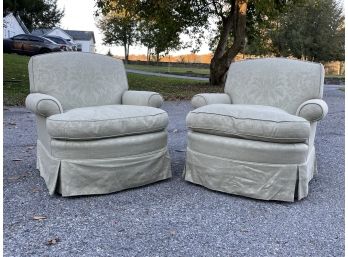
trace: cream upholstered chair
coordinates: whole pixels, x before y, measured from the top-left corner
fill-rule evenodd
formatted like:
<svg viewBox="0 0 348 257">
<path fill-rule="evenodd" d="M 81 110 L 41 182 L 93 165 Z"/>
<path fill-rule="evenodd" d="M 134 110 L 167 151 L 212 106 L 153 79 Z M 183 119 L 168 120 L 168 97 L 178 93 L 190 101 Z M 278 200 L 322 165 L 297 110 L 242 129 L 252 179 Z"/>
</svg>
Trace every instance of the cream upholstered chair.
<svg viewBox="0 0 348 257">
<path fill-rule="evenodd" d="M 184 175 L 186 180 L 206 187 L 215 190 L 259 199 L 270 200 L 293 201 L 308 196 L 308 183 L 316 172 L 316 163 L 314 141 L 317 122 L 325 117 L 329 108 L 322 99 L 323 91 L 324 70 L 321 64 L 281 58 L 267 58 L 236 62 L 231 64 L 226 81 L 224 94 L 199 94 L 193 97 L 192 102 L 193 106 L 197 108 L 189 113 L 186 121 L 189 129 L 186 165 Z"/>
<path fill-rule="evenodd" d="M 26 100 L 26 106 L 36 114 L 38 138 L 37 143 L 37 167 L 45 181 L 50 194 L 57 192 L 65 196 L 110 193 L 151 183 L 171 177 L 170 161 L 167 149 L 167 131 L 168 117 L 166 112 L 158 108 L 162 105 L 163 99 L 159 94 L 153 92 L 129 91 L 126 74 L 122 61 L 102 55 L 76 52 L 69 52 L 40 55 L 32 57 L 29 62 L 30 92 Z"/>
</svg>

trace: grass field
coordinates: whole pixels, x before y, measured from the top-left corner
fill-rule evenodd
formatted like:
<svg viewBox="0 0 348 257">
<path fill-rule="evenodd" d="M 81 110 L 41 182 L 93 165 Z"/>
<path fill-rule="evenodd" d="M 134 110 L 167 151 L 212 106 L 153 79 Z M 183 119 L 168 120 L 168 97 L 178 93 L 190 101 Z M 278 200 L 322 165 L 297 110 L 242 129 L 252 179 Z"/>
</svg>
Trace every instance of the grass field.
<svg viewBox="0 0 348 257">
<path fill-rule="evenodd" d="M 216 92 L 223 92 L 223 88 L 219 87 L 214 87 L 210 86 L 207 82 L 194 80 L 171 78 L 154 76 L 150 76 L 137 74 L 132 74 L 128 73 L 128 78 L 130 89 L 137 90 L 143 90 L 154 91 L 162 94 L 165 100 L 190 100 L 195 94 L 207 92 L 215 93 Z"/>
<path fill-rule="evenodd" d="M 147 71 L 159 73 L 168 73 L 182 75 L 194 76 L 208 77 L 209 75 L 209 69 L 202 68 L 188 67 L 182 67 L 164 66 L 146 65 L 128 64 L 127 63 L 126 68 L 137 70 Z"/>
<path fill-rule="evenodd" d="M 15 54 L 4 54 L 3 59 L 3 74 L 4 78 L 3 85 L 3 93 L 4 105 L 23 105 L 25 98 L 29 92 L 28 62 L 30 58 L 26 56 L 22 56 Z"/>
<path fill-rule="evenodd" d="M 194 94 L 205 92 L 223 92 L 222 88 L 213 87 L 209 86 L 207 82 L 202 81 L 183 79 L 159 77 L 157 76 L 151 76 L 136 74 L 127 74 L 129 83 L 129 88 L 132 90 L 146 90 L 160 92 L 166 100 L 190 100 Z M 12 54 L 4 54 L 4 82 L 3 87 L 4 105 L 23 105 L 26 97 L 29 92 L 29 82 L 27 65 L 29 60 L 29 57 Z"/>
</svg>

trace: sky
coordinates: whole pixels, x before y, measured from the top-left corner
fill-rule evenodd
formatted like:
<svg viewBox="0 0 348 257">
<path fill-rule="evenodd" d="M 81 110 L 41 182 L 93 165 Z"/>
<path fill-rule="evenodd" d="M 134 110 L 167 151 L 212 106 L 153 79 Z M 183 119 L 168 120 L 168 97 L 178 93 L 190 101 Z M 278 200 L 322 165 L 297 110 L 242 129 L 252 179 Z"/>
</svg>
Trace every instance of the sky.
<svg viewBox="0 0 348 257">
<path fill-rule="evenodd" d="M 100 30 L 96 27 L 96 21 L 94 17 L 95 5 L 95 0 L 58 0 L 57 3 L 58 7 L 65 10 L 65 14 L 61 21 L 60 26 L 62 29 L 94 31 L 96 42 L 96 49 L 97 53 L 106 54 L 110 48 L 112 54 L 115 55 L 124 56 L 124 48 L 121 46 L 118 47 L 114 46 L 106 46 L 102 44 L 102 34 Z M 130 54 L 146 54 L 146 48 L 139 46 L 130 46 Z M 206 42 L 201 47 L 199 54 L 209 53 L 209 48 Z M 186 54 L 190 54 L 190 49 L 186 49 L 178 51 L 169 53 L 175 55 Z M 184 42 L 185 40 L 184 36 L 183 38 Z"/>
</svg>

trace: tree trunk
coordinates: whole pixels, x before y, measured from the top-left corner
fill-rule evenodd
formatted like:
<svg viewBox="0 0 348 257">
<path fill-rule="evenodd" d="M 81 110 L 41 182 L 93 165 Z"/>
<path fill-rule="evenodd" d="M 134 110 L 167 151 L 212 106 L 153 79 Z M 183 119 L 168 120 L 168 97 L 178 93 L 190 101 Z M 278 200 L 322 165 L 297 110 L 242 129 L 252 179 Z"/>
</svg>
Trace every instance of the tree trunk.
<svg viewBox="0 0 348 257">
<path fill-rule="evenodd" d="M 147 47 L 147 61 L 149 64 L 150 60 L 150 49 L 151 48 Z"/>
<path fill-rule="evenodd" d="M 217 48 L 211 61 L 210 68 L 210 84 L 216 86 L 224 86 L 227 74 L 227 72 L 232 61 L 235 57 L 242 49 L 245 41 L 246 19 L 247 4 L 247 0 L 237 0 L 231 5 L 231 9 L 229 15 L 223 21 L 223 28 L 221 32 L 220 37 Z M 233 37 L 233 42 L 232 46 L 228 48 L 227 46 L 228 38 L 232 31 Z"/>
<path fill-rule="evenodd" d="M 124 44 L 125 57 L 125 61 L 126 65 L 128 62 L 129 52 L 129 48 L 127 48 L 127 44 Z"/>
<path fill-rule="evenodd" d="M 210 69 L 210 84 L 214 86 L 224 86 L 227 74 L 228 69 L 231 62 L 232 61 L 222 57 L 220 58 L 214 58 L 211 60 Z"/>
</svg>

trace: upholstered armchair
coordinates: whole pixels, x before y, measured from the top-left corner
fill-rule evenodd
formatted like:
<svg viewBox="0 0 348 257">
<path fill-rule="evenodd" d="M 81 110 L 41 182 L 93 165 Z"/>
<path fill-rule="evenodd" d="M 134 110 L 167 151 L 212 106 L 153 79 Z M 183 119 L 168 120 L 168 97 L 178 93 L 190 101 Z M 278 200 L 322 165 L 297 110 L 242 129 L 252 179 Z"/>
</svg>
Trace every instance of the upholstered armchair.
<svg viewBox="0 0 348 257">
<path fill-rule="evenodd" d="M 26 100 L 26 106 L 36 114 L 38 139 L 37 144 L 37 167 L 45 181 L 50 194 L 57 192 L 64 196 L 68 196 L 109 193 L 144 185 L 171 177 L 170 161 L 167 149 L 167 131 L 168 117 L 166 112 L 158 108 L 162 105 L 163 99 L 159 94 L 153 92 L 129 91 L 126 73 L 122 61 L 102 55 L 76 52 L 39 55 L 32 57 L 29 62 L 30 92 Z"/>
<path fill-rule="evenodd" d="M 266 200 L 292 201 L 306 197 L 308 193 L 308 184 L 317 170 L 314 141 L 317 122 L 324 118 L 328 111 L 326 103 L 322 100 L 323 92 L 324 70 L 321 64 L 281 58 L 267 58 L 236 62 L 232 63 L 229 69 L 223 94 L 199 94 L 193 97 L 192 104 L 196 109 L 189 113 L 186 120 L 189 129 L 186 164 L 184 176 L 187 181 L 201 185 L 211 189 L 228 193 Z"/>
</svg>

